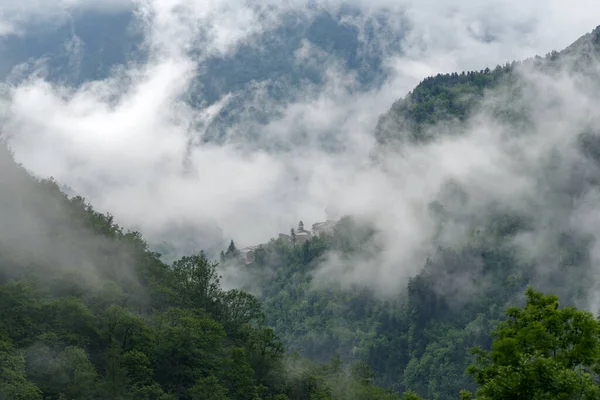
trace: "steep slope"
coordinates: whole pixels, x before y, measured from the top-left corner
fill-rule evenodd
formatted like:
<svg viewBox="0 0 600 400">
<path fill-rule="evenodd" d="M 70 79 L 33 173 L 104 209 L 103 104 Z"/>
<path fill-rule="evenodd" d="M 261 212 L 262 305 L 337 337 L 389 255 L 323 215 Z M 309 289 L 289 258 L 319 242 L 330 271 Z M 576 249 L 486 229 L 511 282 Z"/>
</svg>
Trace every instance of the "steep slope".
<svg viewBox="0 0 600 400">
<path fill-rule="evenodd" d="M 468 350 L 475 344 L 488 348 L 492 341 L 487 332 L 502 319 L 505 306 L 521 303 L 523 290 L 529 284 L 558 293 L 566 303 L 595 308 L 597 231 L 586 222 L 595 218 L 593 203 L 600 188 L 598 150 L 600 122 L 594 113 L 597 86 L 599 28 L 561 52 L 478 72 L 444 75 L 425 79 L 411 94 L 396 103 L 380 120 L 376 132 L 383 153 L 392 158 L 458 137 L 468 138 L 487 129 L 500 137 L 483 136 L 489 144 L 507 147 L 516 160 L 514 178 L 527 177 L 528 190 L 509 187 L 497 189 L 506 196 L 485 193 L 485 184 L 449 180 L 430 201 L 429 211 L 438 228 L 432 239 L 432 249 L 419 274 L 411 278 L 405 290 L 392 297 L 378 293 L 377 287 L 357 283 L 350 288 L 335 284 L 336 277 L 325 284 L 319 281 L 333 254 L 337 263 L 347 267 L 348 273 L 378 252 L 377 230 L 349 218 L 341 220 L 332 236 L 318 237 L 299 245 L 277 239 L 257 251 L 254 263 L 246 268 L 248 290 L 255 291 L 263 299 L 268 322 L 290 348 L 314 359 L 326 359 L 339 352 L 343 360 L 364 360 L 374 369 L 380 382 L 401 392 L 409 388 L 430 399 L 455 399 L 460 389 L 474 389 L 474 381 L 464 372 L 473 359 Z M 470 232 L 466 238 L 456 232 Z M 408 268 L 398 262 L 396 269 Z"/>
<path fill-rule="evenodd" d="M 296 357 L 284 358 L 284 348 L 271 329 L 265 327 L 260 302 L 250 295 L 237 290 L 225 291 L 220 287 L 216 264 L 209 262 L 202 254 L 182 258 L 169 266 L 162 263 L 158 254 L 150 252 L 138 232 L 124 232 L 110 216 L 97 213 L 80 198 L 67 198 L 53 181 L 38 181 L 14 162 L 10 153 L 0 146 L 0 315 L 0 398 L 13 399 L 183 399 L 271 399 L 393 399 L 397 397 L 372 385 L 369 370 L 358 364 L 353 370 L 345 369 L 338 363 L 318 365 Z"/>
<path fill-rule="evenodd" d="M 598 27 L 560 52 L 553 51 L 542 58 L 538 56 L 521 62 L 513 62 L 479 71 L 472 71 L 448 74 L 441 74 L 426 78 L 405 97 L 395 102 L 387 113 L 380 117 L 375 132 L 378 142 L 383 146 L 396 146 L 402 143 L 426 142 L 432 140 L 432 125 L 443 123 L 460 124 L 478 111 L 486 91 L 502 86 L 514 89 L 523 84 L 520 74 L 525 67 L 548 71 L 569 64 L 572 69 L 589 69 L 597 60 L 600 53 L 600 27 Z M 460 131 L 459 127 L 450 131 Z"/>
</svg>

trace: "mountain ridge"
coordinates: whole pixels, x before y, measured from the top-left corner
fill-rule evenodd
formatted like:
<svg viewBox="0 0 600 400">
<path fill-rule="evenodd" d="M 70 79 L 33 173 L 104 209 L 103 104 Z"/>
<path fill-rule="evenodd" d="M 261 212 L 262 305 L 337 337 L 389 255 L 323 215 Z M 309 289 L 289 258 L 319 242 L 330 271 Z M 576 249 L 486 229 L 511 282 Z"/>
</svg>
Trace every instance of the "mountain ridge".
<svg viewBox="0 0 600 400">
<path fill-rule="evenodd" d="M 395 148 L 403 143 L 425 143 L 434 139 L 426 133 L 432 122 L 463 122 L 475 111 L 477 106 L 483 98 L 485 91 L 511 79 L 516 79 L 512 75 L 524 66 L 543 64 L 542 68 L 550 67 L 566 58 L 576 58 L 570 62 L 588 63 L 600 55 L 600 25 L 593 30 L 584 35 L 559 52 L 553 50 L 543 58 L 535 56 L 525 60 L 508 62 L 503 65 L 497 65 L 494 69 L 487 68 L 477 71 L 465 71 L 461 73 L 439 74 L 425 78 L 405 97 L 397 100 L 386 113 L 380 116 L 374 132 L 375 137 L 380 147 L 390 146 Z M 406 132 L 406 137 L 394 136 L 393 132 Z M 432 92 L 430 88 L 435 88 L 436 92 Z"/>
</svg>

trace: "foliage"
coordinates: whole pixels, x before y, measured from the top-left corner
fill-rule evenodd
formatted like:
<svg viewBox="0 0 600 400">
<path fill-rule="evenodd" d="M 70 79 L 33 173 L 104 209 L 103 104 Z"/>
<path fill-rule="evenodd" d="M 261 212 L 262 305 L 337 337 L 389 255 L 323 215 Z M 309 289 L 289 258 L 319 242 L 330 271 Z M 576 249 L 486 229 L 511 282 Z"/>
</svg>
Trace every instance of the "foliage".
<svg viewBox="0 0 600 400">
<path fill-rule="evenodd" d="M 490 352 L 477 347 L 474 352 L 477 356 L 477 363 L 469 368 L 469 372 L 474 376 L 479 386 L 476 393 L 478 399 L 505 399 L 509 398 L 530 399 L 597 399 L 600 395 L 600 387 L 597 381 L 600 359 L 600 322 L 591 313 L 571 307 L 559 308 L 558 298 L 553 295 L 545 295 L 529 287 L 526 292 L 527 300 L 524 309 L 512 307 L 506 310 L 507 320 L 500 323 L 493 333 L 494 340 Z"/>
<path fill-rule="evenodd" d="M 222 289 L 217 264 L 208 260 L 203 253 L 184 257 L 169 266 L 160 261 L 160 254 L 152 253 L 138 232 L 123 232 L 110 215 L 99 214 L 81 198 L 67 198 L 52 181 L 39 181 L 15 164 L 10 154 L 0 152 L 0 215 L 11 223 L 0 234 L 0 399 L 47 400 L 78 399 L 159 400 L 190 399 L 276 400 L 317 398 L 342 399 L 346 395 L 332 395 L 332 383 L 320 375 L 323 366 L 313 365 L 300 374 L 290 373 L 284 346 L 265 322 L 265 315 L 259 300 L 245 291 Z M 345 386 L 367 393 L 362 398 L 389 398 L 372 396 L 378 390 L 370 381 L 361 383 L 345 375 Z M 233 241 L 224 257 L 233 260 L 240 256 Z M 30 227 L 32 215 L 37 222 Z"/>
<path fill-rule="evenodd" d="M 243 270 L 256 277 L 247 289 L 260 295 L 267 322 L 289 349 L 313 360 L 325 363 L 339 352 L 344 368 L 357 361 L 363 362 L 375 372 L 375 383 L 408 396 L 421 396 L 432 399 L 454 399 L 459 395 L 466 399 L 477 387 L 477 380 L 465 371 L 477 358 L 468 351 L 474 346 L 490 350 L 493 339 L 489 334 L 505 317 L 502 312 L 504 307 L 521 303 L 523 292 L 529 283 L 556 292 L 567 304 L 577 304 L 589 294 L 594 268 L 589 259 L 594 239 L 558 224 L 545 233 L 551 254 L 537 258 L 523 257 L 515 243 L 523 237 L 535 235 L 531 215 L 503 204 L 492 204 L 489 209 L 475 216 L 470 213 L 467 193 L 457 184 L 449 184 L 437 198 L 431 200 L 430 211 L 439 231 L 443 233 L 444 225 L 465 227 L 471 234 L 469 239 L 452 247 L 443 246 L 436 235 L 427 262 L 412 268 L 419 271 L 396 296 L 383 297 L 374 289 L 369 290 L 359 285 L 345 287 L 336 280 L 323 282 L 322 266 L 334 255 L 343 268 L 358 264 L 363 260 L 373 260 L 380 250 L 375 229 L 353 218 L 343 218 L 332 235 L 313 238 L 301 244 L 295 241 L 273 240 L 260 248 L 261 256 Z M 381 151 L 407 150 L 435 140 L 447 133 L 461 134 L 480 110 L 511 127 L 521 128 L 529 123 L 528 104 L 522 100 L 523 83 L 522 73 L 528 69 L 552 75 L 573 61 L 572 55 L 587 46 L 577 43 L 567 50 L 483 70 L 439 75 L 424 79 L 406 98 L 397 101 L 380 120 L 375 132 Z M 560 188 L 544 174 L 539 179 L 567 202 L 580 201 L 588 190 L 597 191 L 597 180 L 591 179 L 595 186 L 566 185 Z M 591 133 L 581 140 L 585 156 L 597 162 L 597 137 Z M 591 49 L 598 53 L 598 28 L 586 41 L 593 41 Z M 484 102 L 489 93 L 499 94 L 504 101 Z M 577 56 L 574 64 L 589 63 L 590 57 Z M 556 259 L 552 266 L 546 266 L 544 257 Z M 576 182 L 588 179 L 576 175 Z"/>
<path fill-rule="evenodd" d="M 380 251 L 376 229 L 347 216 L 338 223 L 334 233 L 300 243 L 294 230 L 290 242 L 279 239 L 257 248 L 252 265 L 241 264 L 260 284 L 247 288 L 260 294 L 258 298 L 243 290 L 224 290 L 220 284 L 219 265 L 207 259 L 203 253 L 187 256 L 167 266 L 147 245 L 138 232 L 125 232 L 109 214 L 97 213 L 82 197 L 67 198 L 52 180 L 36 180 L 0 148 L 0 220 L 0 358 L 0 399 L 214 399 L 256 400 L 355 399 L 471 399 L 473 391 L 479 399 L 592 399 L 600 396 L 597 380 L 600 371 L 599 322 L 589 313 L 570 307 L 560 309 L 557 298 L 527 289 L 525 308 L 502 308 L 520 303 L 522 292 L 529 283 L 542 283 L 559 291 L 569 305 L 588 291 L 591 267 L 588 255 L 593 240 L 568 232 L 558 232 L 553 255 L 560 259 L 559 269 L 539 272 L 533 264 L 518 257 L 513 243 L 516 236 L 529 231 L 528 219 L 517 210 L 494 209 L 481 220 L 468 222 L 474 233 L 469 241 L 453 248 L 439 246 L 397 297 L 383 298 L 375 290 L 316 280 L 321 264 L 334 255 L 343 263 L 369 258 Z M 382 144 L 433 141 L 431 126 L 443 124 L 464 124 L 477 109 L 486 93 L 504 83 L 509 90 L 518 90 L 516 62 L 492 69 L 427 78 L 404 99 L 397 102 L 377 126 L 377 140 Z M 441 225 L 461 216 L 438 199 L 430 207 Z M 220 260 L 230 265 L 242 260 L 233 239 Z M 544 59 L 530 61 L 549 69 L 561 55 L 553 53 Z M 523 116 L 511 109 L 494 110 L 513 121 Z"/>
</svg>

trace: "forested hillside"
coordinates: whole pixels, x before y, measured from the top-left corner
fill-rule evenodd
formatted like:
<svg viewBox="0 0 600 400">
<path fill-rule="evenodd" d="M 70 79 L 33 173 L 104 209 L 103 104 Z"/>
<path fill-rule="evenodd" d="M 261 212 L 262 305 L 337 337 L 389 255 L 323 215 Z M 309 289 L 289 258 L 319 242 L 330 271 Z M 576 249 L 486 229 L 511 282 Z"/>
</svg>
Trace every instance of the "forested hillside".
<svg viewBox="0 0 600 400">
<path fill-rule="evenodd" d="M 375 126 L 376 156 L 368 167 L 383 171 L 408 154 L 420 152 L 419 162 L 441 155 L 427 150 L 463 138 L 474 150 L 464 156 L 491 160 L 492 169 L 511 173 L 444 175 L 436 194 L 414 210 L 424 210 L 426 227 L 412 225 L 427 241 L 418 257 L 402 258 L 393 248 L 405 246 L 401 238 L 388 237 L 369 215 L 347 215 L 337 222 L 332 231 L 301 242 L 294 233 L 254 248 L 251 261 L 231 243 L 217 264 L 201 251 L 168 263 L 145 242 L 140 233 L 125 230 L 108 214 L 99 213 L 81 197 L 66 197 L 55 181 L 37 179 L 16 163 L 4 144 L 0 144 L 0 399 L 240 400 L 469 399 L 597 399 L 600 395 L 600 321 L 589 310 L 598 311 L 598 200 L 600 196 L 600 130 L 599 27 L 562 51 L 489 69 L 428 77 L 404 98 L 397 101 Z M 307 34 L 315 46 L 344 56 L 350 70 L 363 75 L 356 89 L 378 86 L 386 73 L 378 55 L 362 54 L 358 31 L 343 25 L 340 18 L 324 14 L 314 21 L 299 21 L 284 43 L 265 41 L 271 54 L 284 47 L 295 55 Z M 224 59 L 211 59 L 208 67 L 224 75 L 208 84 L 207 94 L 214 102 L 231 87 L 252 96 L 256 77 L 291 68 L 287 58 L 269 60 L 241 45 L 231 59 L 249 60 L 243 75 Z M 234 103 L 213 124 L 213 139 L 224 138 L 226 122 L 233 121 L 246 106 Z M 301 81 L 319 82 L 319 63 L 301 71 L 283 88 L 292 88 Z M 267 90 L 274 100 L 290 96 L 275 85 Z M 91 76 L 109 73 L 89 59 Z M 205 100 L 187 93 L 186 104 L 193 106 Z M 379 281 L 366 279 L 376 273 L 384 275 Z M 262 122 L 248 132 L 259 135 Z M 382 273 L 376 263 L 390 263 Z M 112 63 L 121 63 L 118 50 Z M 121 42 L 109 40 L 115 50 Z"/>
<path fill-rule="evenodd" d="M 342 218 L 333 234 L 314 238 L 300 245 L 275 239 L 257 250 L 254 263 L 243 267 L 248 290 L 256 292 L 264 303 L 267 325 L 272 327 L 288 347 L 310 358 L 324 361 L 339 353 L 343 361 L 362 360 L 374 370 L 378 383 L 400 393 L 411 390 L 430 399 L 455 399 L 462 388 L 475 391 L 477 382 L 466 370 L 477 359 L 468 351 L 476 345 L 489 350 L 493 337 L 490 333 L 504 318 L 504 308 L 523 303 L 523 293 L 528 284 L 557 293 L 567 303 L 588 307 L 595 288 L 595 235 L 572 224 L 588 197 L 599 189 L 597 120 L 591 117 L 586 126 L 572 126 L 574 158 L 557 150 L 535 172 L 536 191 L 514 202 L 488 201 L 483 211 L 476 208 L 479 192 L 466 183 L 448 181 L 429 205 L 430 214 L 437 224 L 433 251 L 402 291 L 393 296 L 383 295 L 373 286 L 357 284 L 345 288 L 341 278 L 322 283 L 323 271 L 333 256 L 349 271 L 378 252 L 377 229 L 351 217 Z M 565 75 L 581 80 L 590 92 L 600 84 L 595 73 L 598 63 L 600 29 L 596 29 L 563 51 L 478 72 L 458 73 L 427 78 L 404 99 L 400 100 L 381 118 L 376 131 L 381 150 L 394 156 L 392 149 L 404 152 L 443 139 L 442 134 L 466 135 L 478 114 L 501 123 L 508 135 L 533 136 L 537 107 L 523 92 L 539 90 L 531 76 L 542 76 L 558 81 Z M 445 238 L 458 226 L 470 233 L 459 243 L 448 244 Z M 554 97 L 540 91 L 534 100 L 551 110 Z M 489 394 L 480 398 L 504 398 Z"/>
<path fill-rule="evenodd" d="M 317 364 L 287 353 L 280 341 L 266 324 L 261 305 L 255 297 L 238 290 L 225 291 L 220 286 L 216 263 L 209 262 L 202 254 L 185 257 L 168 266 L 160 261 L 159 255 L 150 251 L 138 232 L 125 232 L 110 216 L 97 213 L 81 197 L 67 198 L 53 181 L 41 181 L 29 175 L 3 147 L 0 155 L 0 399 L 12 400 L 59 399 L 213 399 L 374 399 L 391 399 L 395 396 L 372 385 L 371 372 L 360 362 L 346 368 L 335 360 L 326 364 Z"/>
<path fill-rule="evenodd" d="M 439 260 L 428 263 L 421 274 L 410 282 L 407 293 L 394 301 L 382 301 L 370 290 L 341 291 L 334 287 L 311 290 L 310 272 L 326 252 L 337 251 L 342 257 L 355 257 L 369 248 L 376 231 L 348 217 L 339 222 L 333 234 L 317 237 L 300 245 L 277 240 L 257 249 L 251 271 L 271 283 L 263 286 L 266 314 L 257 298 L 238 290 L 223 291 L 219 283 L 218 266 L 200 255 L 184 257 L 169 266 L 162 263 L 158 254 L 150 252 L 139 233 L 123 231 L 110 216 L 97 213 L 79 197 L 70 199 L 59 191 L 55 182 L 35 179 L 14 162 L 10 153 L 0 152 L 0 216 L 3 221 L 0 238 L 0 399 L 249 399 L 392 399 L 419 400 L 419 391 L 431 398 L 473 398 L 472 390 L 479 399 L 520 398 L 569 398 L 576 393 L 583 399 L 596 399 L 600 391 L 596 380 L 600 358 L 600 323 L 590 314 L 571 307 L 559 308 L 558 299 L 527 288 L 525 308 L 508 308 L 505 322 L 500 305 L 520 301 L 525 282 L 531 279 L 502 244 L 509 232 L 497 230 L 499 241 L 485 245 L 476 241 L 459 252 L 440 250 Z M 481 291 L 462 297 L 463 304 L 452 303 L 453 295 L 441 296 L 435 289 L 435 273 L 456 276 L 474 266 L 463 262 L 476 254 L 486 258 L 485 270 L 495 278 L 492 288 L 483 285 Z M 235 263 L 240 254 L 232 243 L 222 262 Z M 274 326 L 292 346 L 287 351 L 268 325 Z M 396 388 L 392 391 L 374 386 L 376 380 Z M 297 353 L 325 362 L 309 361 Z M 373 365 L 380 377 L 360 358 Z"/>
<path fill-rule="evenodd" d="M 489 243 L 476 238 L 459 250 L 441 249 L 424 267 L 422 272 L 411 280 L 406 291 L 391 299 L 382 299 L 375 291 L 358 286 L 345 290 L 331 282 L 321 286 L 312 278 L 328 252 L 335 252 L 343 258 L 360 257 L 360 253 L 370 247 L 371 230 L 365 229 L 357 234 L 360 227 L 350 218 L 345 218 L 337 225 L 334 235 L 315 238 L 301 245 L 289 245 L 277 239 L 257 252 L 255 263 L 249 266 L 250 273 L 260 274 L 250 281 L 260 281 L 261 298 L 264 304 L 267 325 L 271 326 L 289 347 L 312 359 L 324 361 L 339 353 L 343 361 L 362 360 L 373 369 L 379 383 L 401 393 L 411 389 L 429 398 L 452 399 L 462 389 L 474 389 L 474 382 L 466 373 L 467 366 L 474 360 L 468 351 L 475 345 L 490 347 L 489 331 L 501 318 L 504 306 L 517 301 L 532 277 L 526 266 L 519 264 L 512 255 L 510 233 L 502 232 L 506 236 Z M 465 288 L 456 282 L 447 292 L 440 291 L 440 276 L 459 282 L 474 270 L 485 271 Z"/>
<path fill-rule="evenodd" d="M 519 101 L 520 87 L 526 84 L 522 77 L 522 70 L 531 69 L 550 74 L 558 72 L 567 67 L 572 70 L 593 73 L 600 53 L 600 25 L 595 30 L 579 39 L 561 52 L 554 51 L 543 57 L 538 56 L 524 61 L 515 61 L 478 71 L 464 71 L 460 73 L 442 74 L 426 78 L 404 98 L 396 101 L 385 115 L 381 116 L 375 131 L 375 135 L 379 143 L 384 146 L 394 146 L 405 142 L 420 143 L 431 141 L 440 128 L 433 128 L 441 123 L 459 124 L 463 123 L 480 110 L 486 92 L 500 89 L 509 92 L 513 101 Z M 497 104 L 494 112 L 508 120 L 517 118 L 516 111 L 508 104 Z M 461 132 L 459 127 L 455 132 Z"/>
</svg>

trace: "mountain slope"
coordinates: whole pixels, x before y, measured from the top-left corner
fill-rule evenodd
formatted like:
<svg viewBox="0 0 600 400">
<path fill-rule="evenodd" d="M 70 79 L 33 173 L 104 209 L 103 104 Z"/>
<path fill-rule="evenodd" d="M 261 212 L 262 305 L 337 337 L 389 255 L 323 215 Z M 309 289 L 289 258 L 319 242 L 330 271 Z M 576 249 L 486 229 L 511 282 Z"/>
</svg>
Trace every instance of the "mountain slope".
<svg viewBox="0 0 600 400">
<path fill-rule="evenodd" d="M 193 399 L 253 399 L 275 400 L 316 398 L 331 399 L 397 399 L 362 377 L 371 372 L 359 363 L 354 372 L 335 363 L 320 365 L 295 357 L 284 357 L 284 349 L 279 340 L 265 325 L 260 303 L 249 294 L 236 290 L 225 291 L 220 287 L 216 264 L 209 262 L 202 254 L 185 257 L 168 266 L 161 262 L 158 254 L 150 252 L 138 232 L 123 232 L 110 216 L 97 213 L 79 197 L 67 198 L 53 181 L 38 181 L 14 162 L 10 153 L 0 146 L 0 314 L 0 398 L 33 400 L 38 399 Z"/>
<path fill-rule="evenodd" d="M 368 363 L 375 371 L 380 382 L 401 392 L 410 389 L 432 399 L 455 399 L 460 389 L 474 389 L 474 382 L 464 371 L 473 360 L 468 350 L 477 344 L 488 348 L 492 342 L 487 332 L 503 318 L 502 310 L 523 300 L 522 293 L 528 284 L 558 293 L 567 303 L 593 307 L 597 265 L 595 228 L 578 221 L 595 216 L 588 206 L 600 189 L 600 166 L 597 155 L 600 121 L 583 108 L 571 113 L 570 104 L 585 105 L 594 110 L 594 93 L 600 82 L 593 73 L 600 64 L 596 58 L 599 28 L 562 52 L 478 72 L 442 75 L 426 79 L 404 99 L 398 101 L 380 121 L 376 131 L 381 148 L 391 158 L 459 138 L 468 138 L 487 128 L 500 137 L 483 137 L 493 146 L 507 146 L 516 160 L 517 177 L 525 175 L 528 189 L 497 188 L 507 195 L 499 199 L 480 182 L 448 180 L 430 202 L 429 211 L 437 229 L 428 259 L 402 292 L 390 297 L 367 283 L 344 286 L 340 275 L 322 283 L 332 259 L 349 275 L 356 268 L 374 268 L 367 262 L 380 252 L 376 229 L 348 218 L 339 223 L 332 236 L 318 237 L 302 244 L 290 244 L 278 238 L 261 249 L 251 267 L 244 267 L 249 288 L 263 299 L 268 322 L 290 348 L 314 359 L 326 359 L 339 352 L 344 361 L 359 359 Z M 572 104 L 561 97 L 575 90 Z M 411 268 L 398 262 L 395 269 Z M 537 158 L 527 159 L 529 149 Z M 558 127 L 556 135 L 551 135 L 551 127 Z"/>
<path fill-rule="evenodd" d="M 582 37 L 560 52 L 554 51 L 546 55 L 543 59 L 538 56 L 522 62 L 513 62 L 490 69 L 448 74 L 440 74 L 425 79 L 403 99 L 396 101 L 387 113 L 381 116 L 375 131 L 376 138 L 382 146 L 394 146 L 406 142 L 426 142 L 432 139 L 431 126 L 443 122 L 460 124 L 477 112 L 487 91 L 502 86 L 514 89 L 522 84 L 519 72 L 525 68 L 534 68 L 548 71 L 569 64 L 571 68 L 590 69 L 590 64 L 595 64 L 600 54 L 600 26 Z"/>
</svg>

